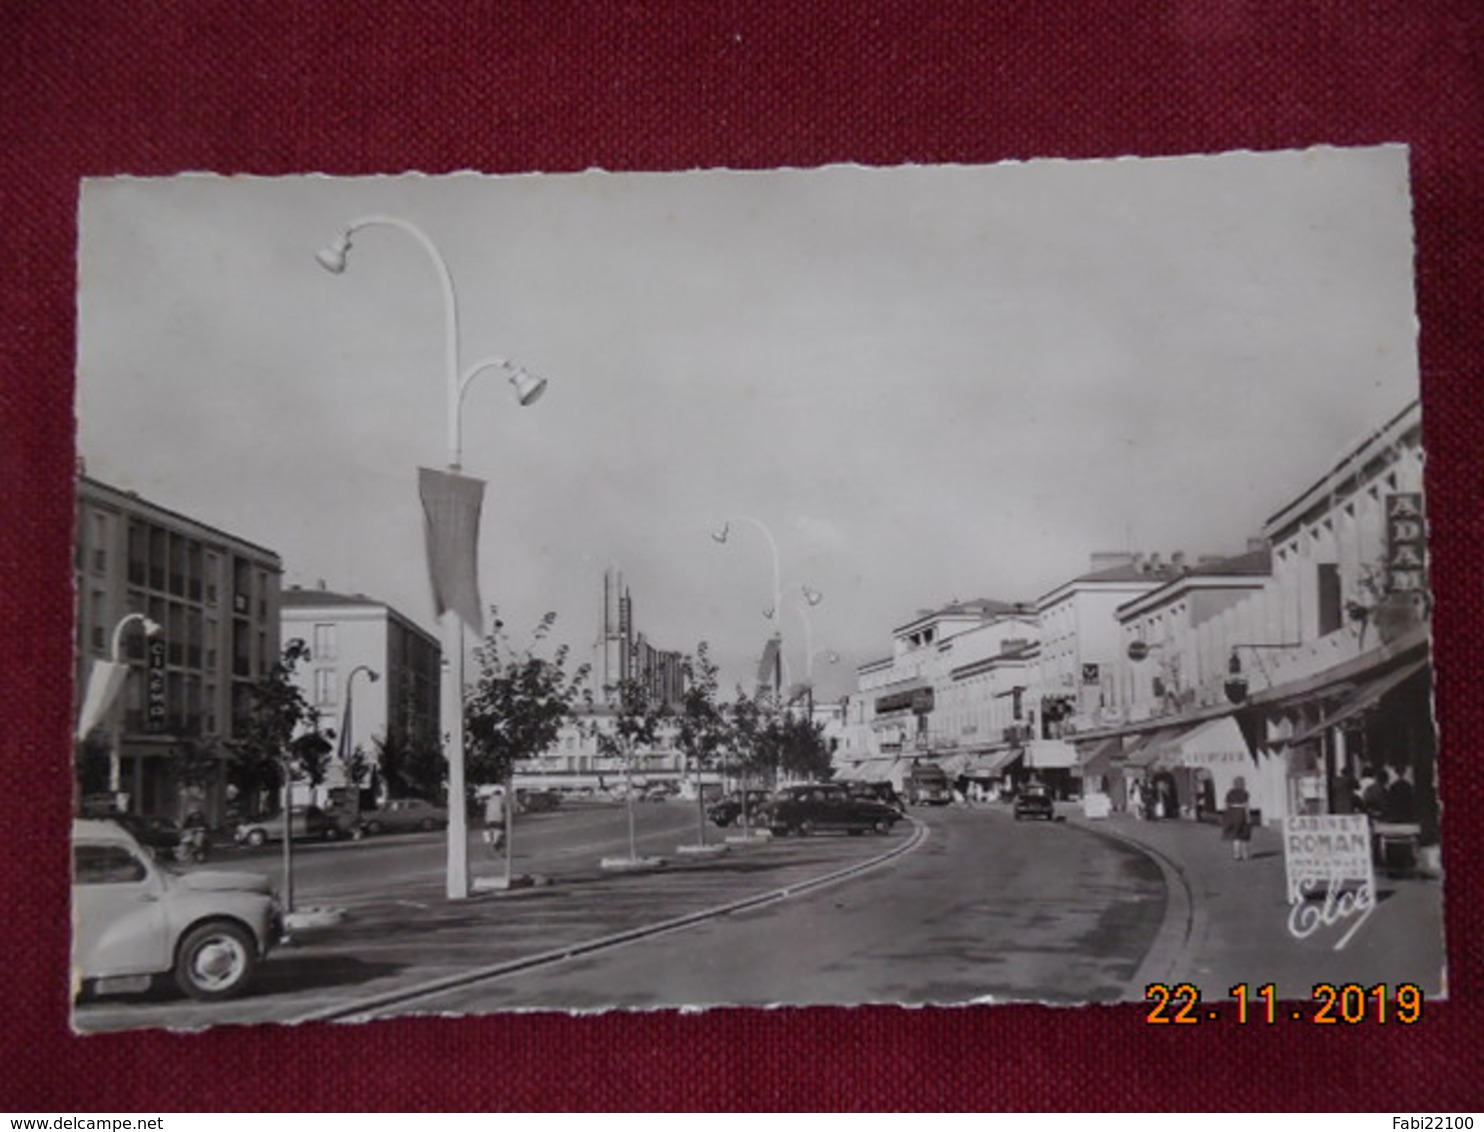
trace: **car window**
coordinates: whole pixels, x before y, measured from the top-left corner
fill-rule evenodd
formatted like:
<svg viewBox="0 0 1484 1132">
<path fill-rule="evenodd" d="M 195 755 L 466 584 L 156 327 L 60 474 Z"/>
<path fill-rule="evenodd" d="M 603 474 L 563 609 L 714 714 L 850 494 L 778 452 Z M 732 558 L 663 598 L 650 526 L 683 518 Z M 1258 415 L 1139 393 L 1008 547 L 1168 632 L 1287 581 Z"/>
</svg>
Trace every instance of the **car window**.
<svg viewBox="0 0 1484 1132">
<path fill-rule="evenodd" d="M 79 845 L 74 847 L 74 873 L 75 883 L 85 885 L 118 884 L 137 883 L 146 878 L 145 864 L 125 847 L 116 845 Z"/>
</svg>

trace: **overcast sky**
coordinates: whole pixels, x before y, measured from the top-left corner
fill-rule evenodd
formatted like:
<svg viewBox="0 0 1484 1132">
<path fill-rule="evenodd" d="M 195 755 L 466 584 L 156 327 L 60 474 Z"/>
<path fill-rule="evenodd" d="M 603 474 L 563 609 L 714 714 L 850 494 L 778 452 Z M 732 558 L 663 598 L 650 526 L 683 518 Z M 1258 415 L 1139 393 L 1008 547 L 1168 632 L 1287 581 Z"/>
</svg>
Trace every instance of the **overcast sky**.
<svg viewBox="0 0 1484 1132">
<path fill-rule="evenodd" d="M 470 386 L 463 413 L 464 471 L 487 480 L 479 572 L 484 600 L 522 628 L 550 609 L 583 660 L 599 629 L 603 569 L 621 568 L 633 594 L 637 624 L 657 646 L 687 651 L 709 641 L 728 682 L 749 681 L 770 626 L 772 559 L 762 534 L 735 520 L 726 546 L 707 536 L 729 518 L 753 516 L 776 535 L 783 574 L 786 651 L 794 675 L 806 669 L 799 586 L 825 595 L 809 616 L 813 650 L 822 697 L 852 689 L 855 665 L 890 653 L 890 631 L 921 609 L 975 596 L 1030 601 L 1086 569 L 1092 550 L 1232 552 L 1361 436 L 1418 395 L 1406 151 L 1396 148 L 964 167 L 479 177 L 107 179 L 84 185 L 80 253 L 78 441 L 90 475 L 279 551 L 286 582 L 375 595 L 433 630 L 415 468 L 447 462 L 443 307 L 431 259 L 408 234 L 383 226 L 359 232 L 344 276 L 322 271 L 312 254 L 360 216 L 388 213 L 419 226 L 442 251 L 459 294 L 461 366 L 504 356 L 550 379 L 544 399 L 522 410 L 497 370 Z"/>
</svg>

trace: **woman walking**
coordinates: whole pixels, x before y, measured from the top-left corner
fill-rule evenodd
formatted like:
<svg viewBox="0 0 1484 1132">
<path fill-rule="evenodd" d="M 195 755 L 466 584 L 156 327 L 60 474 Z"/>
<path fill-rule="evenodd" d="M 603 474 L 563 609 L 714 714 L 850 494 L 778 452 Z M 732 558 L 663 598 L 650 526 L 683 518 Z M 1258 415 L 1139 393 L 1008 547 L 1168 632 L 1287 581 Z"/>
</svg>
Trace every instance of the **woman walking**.
<svg viewBox="0 0 1484 1132">
<path fill-rule="evenodd" d="M 1250 845 L 1251 829 L 1249 809 L 1250 801 L 1243 777 L 1238 776 L 1225 797 L 1222 818 L 1222 838 L 1232 843 L 1234 860 L 1241 861 L 1250 859 Z"/>
</svg>

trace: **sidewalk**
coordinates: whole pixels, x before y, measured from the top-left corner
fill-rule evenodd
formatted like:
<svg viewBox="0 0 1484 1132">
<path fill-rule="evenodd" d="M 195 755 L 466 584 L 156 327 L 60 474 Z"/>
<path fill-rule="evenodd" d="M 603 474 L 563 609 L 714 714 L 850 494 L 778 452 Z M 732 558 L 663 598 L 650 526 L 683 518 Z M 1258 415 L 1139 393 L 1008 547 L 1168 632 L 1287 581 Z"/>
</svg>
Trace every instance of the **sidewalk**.
<svg viewBox="0 0 1484 1132">
<path fill-rule="evenodd" d="M 1078 812 L 1068 813 L 1068 821 L 1091 832 L 1145 848 L 1160 863 L 1171 889 L 1165 922 L 1153 949 L 1130 986 L 1130 997 L 1142 999 L 1147 982 L 1192 983 L 1207 1001 L 1227 999 L 1229 988 L 1243 982 L 1251 988 L 1274 982 L 1281 999 L 1309 1001 L 1315 983 L 1358 984 L 1364 988 L 1413 982 L 1431 999 L 1445 994 L 1442 880 L 1417 877 L 1376 876 L 1377 905 L 1340 951 L 1334 947 L 1355 924 L 1355 917 L 1318 927 L 1306 938 L 1298 938 L 1290 929 L 1281 829 L 1269 826 L 1254 830 L 1251 860 L 1236 862 L 1216 825 L 1188 820 L 1141 821 L 1124 814 L 1091 821 Z"/>
</svg>

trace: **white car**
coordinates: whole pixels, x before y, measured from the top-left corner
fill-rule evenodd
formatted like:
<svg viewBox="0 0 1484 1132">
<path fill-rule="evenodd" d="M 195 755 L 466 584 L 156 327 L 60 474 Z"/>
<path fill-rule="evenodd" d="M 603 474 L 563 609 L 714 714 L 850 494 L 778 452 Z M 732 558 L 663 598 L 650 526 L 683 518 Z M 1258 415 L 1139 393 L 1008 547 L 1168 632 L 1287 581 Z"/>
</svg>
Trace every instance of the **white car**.
<svg viewBox="0 0 1484 1132">
<path fill-rule="evenodd" d="M 128 832 L 112 821 L 79 819 L 73 822 L 73 972 L 75 989 L 86 987 L 97 993 L 144 991 L 156 975 L 172 973 L 183 992 L 198 999 L 222 999 L 238 993 L 248 985 L 257 966 L 283 934 L 281 910 L 266 877 L 254 873 L 201 870 L 182 874 L 168 871 Z"/>
</svg>

